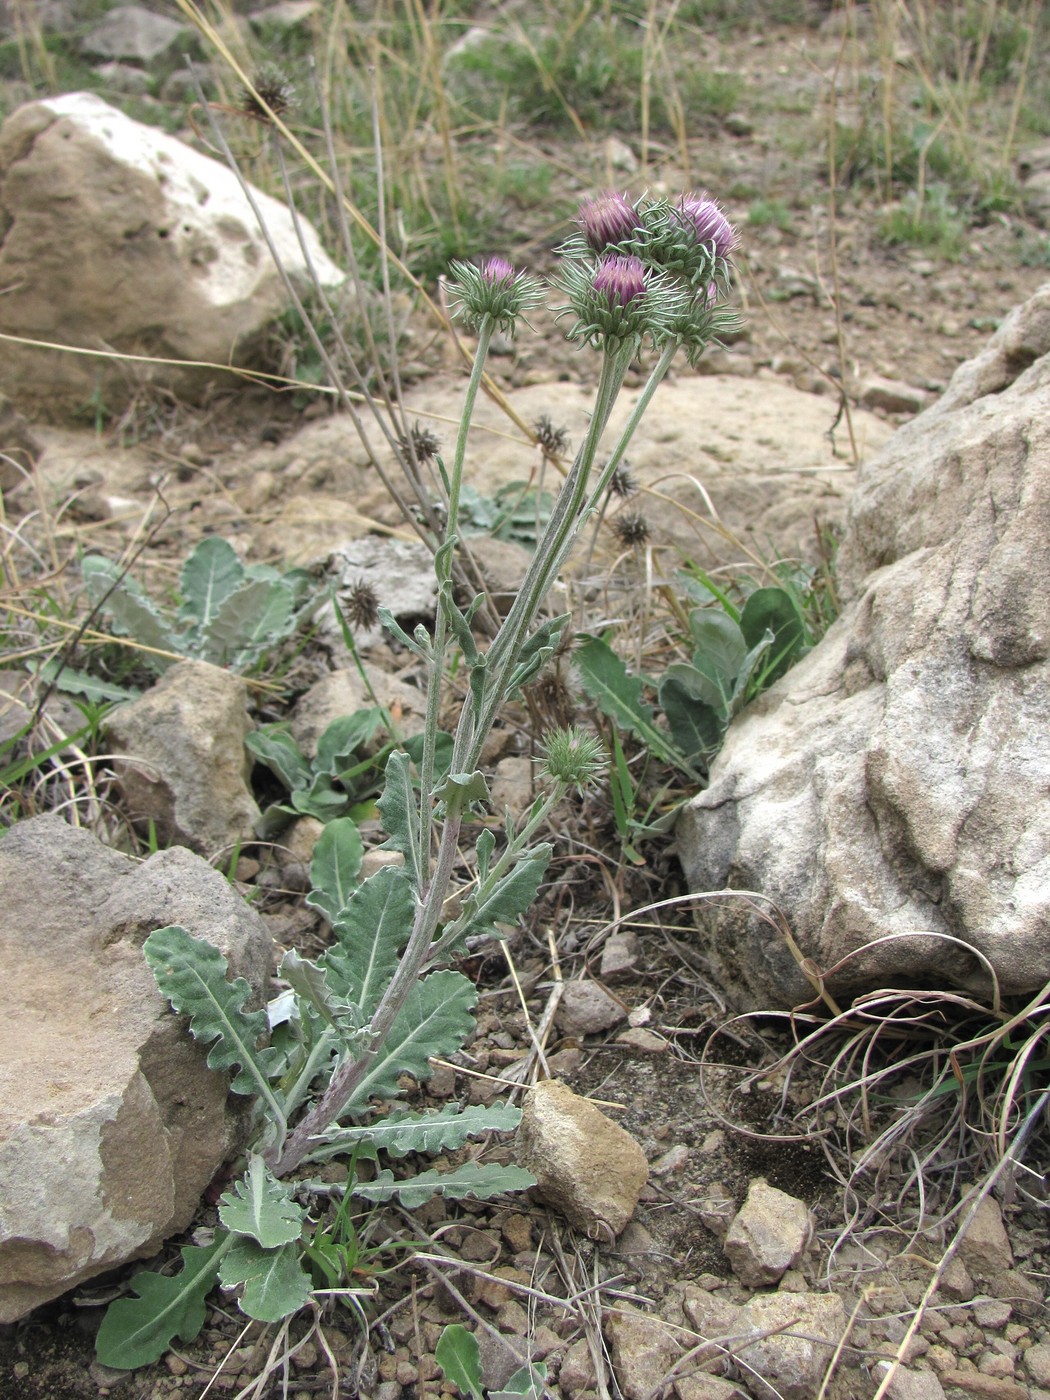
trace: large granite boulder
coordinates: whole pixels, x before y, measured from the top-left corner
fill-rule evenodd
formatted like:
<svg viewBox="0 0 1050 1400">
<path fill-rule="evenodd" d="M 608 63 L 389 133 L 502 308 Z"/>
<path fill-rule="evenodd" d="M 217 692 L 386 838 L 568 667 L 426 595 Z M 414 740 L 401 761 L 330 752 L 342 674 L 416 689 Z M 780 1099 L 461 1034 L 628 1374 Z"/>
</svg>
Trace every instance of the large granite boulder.
<svg viewBox="0 0 1050 1400">
<path fill-rule="evenodd" d="M 0 331 L 32 340 L 162 359 L 241 365 L 256 364 L 265 331 L 287 304 L 287 294 L 244 192 L 230 169 L 165 133 L 130 119 L 92 94 L 80 92 L 29 103 L 13 113 L 0 130 L 0 280 Z M 199 395 L 225 375 L 215 368 L 115 360 L 0 342 L 0 376 L 12 400 L 50 411 L 83 404 L 98 394 L 108 408 L 121 407 L 144 382 L 160 385 L 186 396 Z M 253 192 L 284 267 L 301 286 L 306 282 L 306 264 L 287 207 L 257 190 Z M 303 226 L 311 261 L 325 286 L 343 281 L 308 224 Z"/>
<path fill-rule="evenodd" d="M 244 1100 L 228 1095 L 226 1077 L 206 1067 L 206 1051 L 194 1042 L 157 989 L 141 948 L 150 931 L 174 922 L 217 945 L 262 1002 L 270 974 L 272 944 L 261 920 L 218 873 L 186 849 L 170 848 L 141 863 L 100 844 L 95 837 L 50 815 L 17 824 L 0 839 L 0 964 L 4 969 L 4 1013 L 0 1021 L 0 1322 L 11 1322 L 82 1281 L 118 1265 L 154 1254 L 165 1238 L 189 1226 L 207 1184 L 240 1141 Z"/>
<path fill-rule="evenodd" d="M 873 985 L 988 985 L 987 961 L 1005 992 L 1027 993 L 1050 981 L 1050 663 L 1050 291 L 1049 285 L 1010 315 L 982 355 L 960 367 L 941 400 L 901 430 L 860 473 L 839 561 L 847 607 L 822 644 L 734 723 L 705 790 L 686 809 L 678 829 L 682 861 L 692 890 L 752 889 L 779 906 L 799 945 L 838 995 Z M 810 998 L 813 990 L 781 936 L 742 899 L 706 902 L 699 916 L 700 935 L 725 984 L 743 1005 L 786 1005 Z"/>
</svg>

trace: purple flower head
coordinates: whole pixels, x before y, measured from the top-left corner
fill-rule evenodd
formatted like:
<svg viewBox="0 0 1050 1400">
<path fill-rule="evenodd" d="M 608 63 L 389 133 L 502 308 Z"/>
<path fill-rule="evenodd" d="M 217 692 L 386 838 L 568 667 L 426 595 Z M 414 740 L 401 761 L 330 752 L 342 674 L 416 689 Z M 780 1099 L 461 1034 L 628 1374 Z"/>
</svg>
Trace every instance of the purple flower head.
<svg viewBox="0 0 1050 1400">
<path fill-rule="evenodd" d="M 691 193 L 683 196 L 675 212 L 679 222 L 693 231 L 699 242 L 713 245 L 715 257 L 726 258 L 737 244 L 737 234 L 721 208 L 709 195 Z"/>
<path fill-rule="evenodd" d="M 594 290 L 604 296 L 611 306 L 625 307 L 637 299 L 643 297 L 646 291 L 645 268 L 640 259 L 634 256 L 607 256 L 602 258 L 594 275 Z"/>
<path fill-rule="evenodd" d="M 481 274 L 483 279 L 492 286 L 512 283 L 515 277 L 514 268 L 508 260 L 499 256 L 491 256 L 481 266 Z"/>
<path fill-rule="evenodd" d="M 578 220 L 584 239 L 594 252 L 602 253 L 609 247 L 620 243 L 636 234 L 639 228 L 639 222 L 635 208 L 626 195 L 614 192 L 604 192 L 581 203 Z"/>
</svg>

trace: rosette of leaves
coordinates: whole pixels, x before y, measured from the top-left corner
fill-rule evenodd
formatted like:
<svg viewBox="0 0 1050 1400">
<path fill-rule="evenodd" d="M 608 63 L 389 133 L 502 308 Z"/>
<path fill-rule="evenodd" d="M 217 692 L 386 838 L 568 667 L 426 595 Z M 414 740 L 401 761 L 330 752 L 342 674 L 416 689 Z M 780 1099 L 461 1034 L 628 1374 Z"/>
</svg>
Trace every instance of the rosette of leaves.
<svg viewBox="0 0 1050 1400">
<path fill-rule="evenodd" d="M 89 555 L 82 561 L 82 572 L 91 600 L 107 618 L 113 632 L 150 649 L 139 652 L 143 664 L 159 675 L 174 663 L 169 653 L 241 671 L 253 670 L 275 646 L 291 636 L 317 603 L 318 596 L 309 573 L 301 568 L 282 573 L 266 565 L 244 565 L 228 541 L 210 536 L 199 543 L 185 561 L 180 576 L 177 609 L 163 610 L 128 573 L 102 555 Z"/>
<path fill-rule="evenodd" d="M 332 1189 L 309 1175 L 309 1167 L 333 1158 L 374 1164 L 368 1181 L 351 1172 L 344 1191 L 355 1200 L 377 1203 L 394 1200 L 411 1209 L 440 1194 L 450 1199 L 483 1198 L 533 1185 L 535 1178 L 519 1167 L 469 1161 L 445 1171 L 427 1170 L 405 1175 L 404 1162 L 411 1154 L 453 1152 L 477 1135 L 514 1130 L 521 1111 L 507 1104 L 376 1114 L 372 1105 L 400 1098 L 406 1078 L 422 1082 L 432 1073 L 431 1058 L 455 1053 L 473 1031 L 476 989 L 466 976 L 444 967 L 416 979 L 381 1043 L 370 1041 L 368 1027 L 387 991 L 414 923 L 416 884 L 409 869 L 389 866 L 358 884 L 362 845 L 353 824 L 345 819 L 330 823 L 314 851 L 311 901 L 330 921 L 334 942 L 315 962 L 289 951 L 278 969 L 284 988 L 266 1009 L 248 1010 L 249 986 L 243 979 L 228 980 L 226 959 L 215 947 L 174 925 L 149 935 L 143 951 L 162 991 L 208 1052 L 208 1066 L 229 1074 L 231 1091 L 252 1100 L 253 1125 L 245 1173 L 218 1202 L 219 1225 L 210 1244 L 182 1248 L 182 1268 L 171 1276 L 143 1272 L 131 1279 L 131 1293 L 110 1305 L 97 1336 L 96 1351 L 103 1364 L 126 1370 L 156 1361 L 177 1337 L 190 1342 L 204 1324 L 207 1294 L 218 1284 L 236 1294 L 239 1308 L 250 1318 L 274 1323 L 303 1307 L 312 1292 L 316 1234 L 306 1209 L 312 1194 Z M 363 1059 L 367 1048 L 367 1067 L 324 1130 L 311 1135 L 297 1162 L 308 1174 L 291 1184 L 279 1178 L 281 1156 L 291 1130 L 345 1063 Z M 516 897 L 489 911 L 499 917 L 521 906 Z"/>
<path fill-rule="evenodd" d="M 309 815 L 324 823 L 346 816 L 360 820 L 374 812 L 374 800 L 382 781 L 387 757 L 398 747 L 418 763 L 424 743 L 421 734 L 395 744 L 393 740 L 377 745 L 375 738 L 389 728 L 390 716 L 382 707 L 370 707 L 333 720 L 318 739 L 313 757 L 305 756 L 285 723 L 278 722 L 261 726 L 246 736 L 246 745 L 256 760 L 266 766 L 287 790 L 288 798 L 265 806 L 256 833 L 266 840 L 273 837 L 297 816 Z M 443 774 L 451 754 L 451 738 L 440 732 L 435 741 L 437 771 Z"/>
</svg>

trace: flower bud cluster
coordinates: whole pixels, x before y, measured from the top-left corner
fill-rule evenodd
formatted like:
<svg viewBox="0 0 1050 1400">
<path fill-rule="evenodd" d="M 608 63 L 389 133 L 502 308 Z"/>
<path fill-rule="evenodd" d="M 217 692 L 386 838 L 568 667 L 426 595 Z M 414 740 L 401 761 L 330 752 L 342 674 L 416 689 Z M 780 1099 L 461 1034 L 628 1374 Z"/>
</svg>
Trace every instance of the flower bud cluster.
<svg viewBox="0 0 1050 1400">
<path fill-rule="evenodd" d="M 562 311 L 574 318 L 567 337 L 602 346 L 634 337 L 661 345 L 672 339 L 683 345 L 691 361 L 738 323 L 736 316 L 721 304 L 730 282 L 730 256 L 737 242 L 736 232 L 718 203 L 705 193 L 687 193 L 675 201 L 631 201 L 626 194 L 606 192 L 584 202 L 578 216 L 579 231 L 560 248 L 566 263 L 559 283 L 570 303 Z"/>
</svg>

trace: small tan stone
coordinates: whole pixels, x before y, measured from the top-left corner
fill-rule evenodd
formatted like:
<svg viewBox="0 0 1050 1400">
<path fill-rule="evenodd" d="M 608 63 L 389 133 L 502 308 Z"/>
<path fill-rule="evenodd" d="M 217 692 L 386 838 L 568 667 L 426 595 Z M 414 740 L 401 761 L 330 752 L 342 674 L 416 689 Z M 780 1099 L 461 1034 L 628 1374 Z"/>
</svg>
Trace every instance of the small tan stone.
<svg viewBox="0 0 1050 1400">
<path fill-rule="evenodd" d="M 574 1227 L 593 1237 L 614 1237 L 620 1234 L 633 1213 L 648 1176 L 648 1165 L 639 1144 L 591 1103 L 557 1080 L 540 1081 L 528 1094 L 516 1138 L 517 1161 L 537 1177 L 537 1194 L 560 1211 Z"/>
<path fill-rule="evenodd" d="M 609 1345 L 616 1378 L 625 1400 L 647 1400 L 684 1351 L 675 1331 L 660 1318 L 644 1313 L 628 1304 L 623 1304 L 615 1312 L 610 1311 L 605 1315 L 604 1329 Z"/>
</svg>

